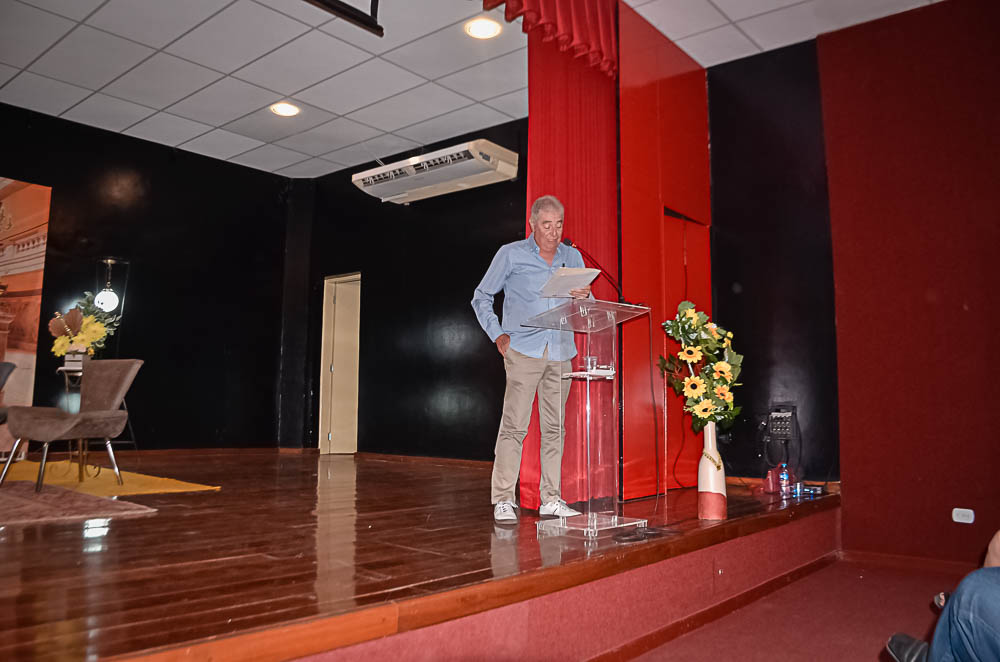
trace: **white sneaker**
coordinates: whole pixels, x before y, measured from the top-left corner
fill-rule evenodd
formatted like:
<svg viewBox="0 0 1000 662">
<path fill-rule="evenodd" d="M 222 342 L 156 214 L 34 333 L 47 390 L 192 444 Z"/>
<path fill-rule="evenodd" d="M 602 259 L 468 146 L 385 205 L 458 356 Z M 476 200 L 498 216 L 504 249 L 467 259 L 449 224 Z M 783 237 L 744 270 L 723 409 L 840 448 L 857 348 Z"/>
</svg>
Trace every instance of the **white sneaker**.
<svg viewBox="0 0 1000 662">
<path fill-rule="evenodd" d="M 539 516 L 566 517 L 570 517 L 580 515 L 581 513 L 571 508 L 569 508 L 564 500 L 560 499 L 542 505 L 539 509 Z"/>
<path fill-rule="evenodd" d="M 517 521 L 517 516 L 514 510 L 514 504 L 509 501 L 502 501 L 495 504 L 494 511 L 494 519 L 498 522 L 506 522 L 508 523 Z"/>
</svg>

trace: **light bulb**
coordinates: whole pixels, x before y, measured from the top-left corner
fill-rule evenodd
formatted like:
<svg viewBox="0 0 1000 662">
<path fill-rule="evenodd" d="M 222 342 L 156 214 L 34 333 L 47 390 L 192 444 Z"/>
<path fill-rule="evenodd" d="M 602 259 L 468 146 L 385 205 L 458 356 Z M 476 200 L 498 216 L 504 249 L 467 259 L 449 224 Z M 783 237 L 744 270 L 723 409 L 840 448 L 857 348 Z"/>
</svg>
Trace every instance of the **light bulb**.
<svg viewBox="0 0 1000 662">
<path fill-rule="evenodd" d="M 482 17 L 468 21 L 464 26 L 465 32 L 470 36 L 479 39 L 489 39 L 498 36 L 502 29 L 498 22 L 488 18 Z"/>
<path fill-rule="evenodd" d="M 300 112 L 300 109 L 296 106 L 290 103 L 284 102 L 279 102 L 270 106 L 270 110 L 274 113 L 280 116 L 288 117 L 296 115 Z"/>
<path fill-rule="evenodd" d="M 106 312 L 110 312 L 114 310 L 118 307 L 120 301 L 118 295 L 109 287 L 108 286 L 95 296 L 94 302 L 97 307 Z"/>
</svg>

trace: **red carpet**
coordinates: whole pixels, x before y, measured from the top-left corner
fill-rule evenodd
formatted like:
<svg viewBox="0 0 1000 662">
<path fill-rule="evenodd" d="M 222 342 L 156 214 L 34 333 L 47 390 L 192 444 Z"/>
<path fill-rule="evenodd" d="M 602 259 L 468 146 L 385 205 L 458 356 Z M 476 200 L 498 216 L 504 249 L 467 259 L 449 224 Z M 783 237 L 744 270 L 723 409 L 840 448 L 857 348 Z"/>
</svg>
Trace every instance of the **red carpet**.
<svg viewBox="0 0 1000 662">
<path fill-rule="evenodd" d="M 688 662 L 731 660 L 769 662 L 780 661 L 841 662 L 892 660 L 883 650 L 885 642 L 892 633 L 899 631 L 927 639 L 931 636 L 937 615 L 931 606 L 931 598 L 936 592 L 954 589 L 961 577 L 951 573 L 894 568 L 868 563 L 841 561 L 777 591 L 750 605 L 678 638 L 636 659 L 644 661 L 681 660 Z"/>
</svg>

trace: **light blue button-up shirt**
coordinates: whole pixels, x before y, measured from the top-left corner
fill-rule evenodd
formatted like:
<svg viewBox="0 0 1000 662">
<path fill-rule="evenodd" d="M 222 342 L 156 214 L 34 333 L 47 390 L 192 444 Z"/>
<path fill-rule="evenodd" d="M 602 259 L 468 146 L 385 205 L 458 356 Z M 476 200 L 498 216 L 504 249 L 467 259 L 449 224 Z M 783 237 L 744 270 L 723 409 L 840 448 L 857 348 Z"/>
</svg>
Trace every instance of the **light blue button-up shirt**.
<svg viewBox="0 0 1000 662">
<path fill-rule="evenodd" d="M 577 355 L 572 333 L 522 326 L 523 321 L 566 302 L 566 298 L 541 298 L 540 293 L 543 286 L 560 267 L 585 267 L 579 250 L 559 243 L 551 266 L 540 255 L 540 250 L 532 235 L 525 239 L 507 244 L 500 248 L 475 292 L 471 303 L 479 322 L 492 342 L 505 332 L 511 339 L 510 347 L 524 355 L 541 358 L 548 346 L 548 360 L 567 360 Z M 504 290 L 503 319 L 502 324 L 494 312 L 494 294 Z"/>
</svg>

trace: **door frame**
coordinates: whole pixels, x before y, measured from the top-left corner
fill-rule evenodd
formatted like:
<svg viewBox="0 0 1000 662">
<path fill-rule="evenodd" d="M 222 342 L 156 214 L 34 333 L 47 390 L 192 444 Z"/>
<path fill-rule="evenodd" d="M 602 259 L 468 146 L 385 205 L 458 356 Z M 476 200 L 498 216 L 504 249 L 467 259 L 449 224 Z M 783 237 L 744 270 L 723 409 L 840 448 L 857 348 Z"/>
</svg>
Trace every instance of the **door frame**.
<svg viewBox="0 0 1000 662">
<path fill-rule="evenodd" d="M 333 377 L 331 368 L 334 357 L 336 310 L 337 306 L 334 297 L 337 285 L 343 283 L 361 281 L 361 272 L 351 272 L 351 273 L 327 276 L 324 280 L 321 341 L 319 407 L 319 424 L 317 430 L 317 446 L 322 454 L 332 453 L 331 447 L 332 441 L 329 436 L 330 423 L 329 419 L 332 414 L 330 410 L 330 402 L 333 386 Z M 354 449 L 356 453 L 357 444 L 355 437 Z M 360 300 L 358 314 L 360 321 Z"/>
</svg>

